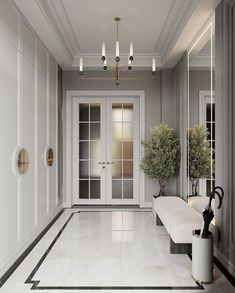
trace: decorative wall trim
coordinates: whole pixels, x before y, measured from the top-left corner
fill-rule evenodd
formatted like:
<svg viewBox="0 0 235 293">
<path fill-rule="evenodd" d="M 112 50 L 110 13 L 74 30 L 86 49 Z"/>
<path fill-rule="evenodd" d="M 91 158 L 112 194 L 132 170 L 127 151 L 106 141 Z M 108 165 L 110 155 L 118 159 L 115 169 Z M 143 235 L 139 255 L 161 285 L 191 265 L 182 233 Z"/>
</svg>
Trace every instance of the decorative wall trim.
<svg viewBox="0 0 235 293">
<path fill-rule="evenodd" d="M 234 85 L 235 67 L 234 59 L 235 41 L 234 29 L 235 23 L 235 0 L 225 0 L 220 2 L 216 10 L 215 33 L 216 31 L 215 41 L 216 49 L 216 64 L 215 68 L 216 72 L 216 108 L 216 151 L 215 155 L 216 159 L 216 185 L 222 186 L 225 192 L 222 208 L 216 214 L 216 223 L 221 233 L 221 241 L 216 244 L 217 252 L 217 256 L 229 272 L 235 276 L 234 268 L 235 262 L 235 202 L 234 198 L 235 182 L 235 133 L 234 126 L 235 120 L 234 116 L 235 106 L 235 89 Z"/>
</svg>

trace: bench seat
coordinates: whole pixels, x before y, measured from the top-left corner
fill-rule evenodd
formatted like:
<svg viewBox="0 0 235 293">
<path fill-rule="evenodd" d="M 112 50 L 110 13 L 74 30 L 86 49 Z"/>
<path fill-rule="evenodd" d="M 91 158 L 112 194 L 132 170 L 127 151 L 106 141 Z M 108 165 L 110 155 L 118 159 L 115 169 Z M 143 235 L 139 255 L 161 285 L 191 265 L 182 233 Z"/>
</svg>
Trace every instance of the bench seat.
<svg viewBox="0 0 235 293">
<path fill-rule="evenodd" d="M 190 206 L 183 200 L 178 197 L 169 197 L 165 196 L 163 197 L 159 197 L 154 200 L 154 209 L 170 236 L 172 240 L 176 243 L 192 243 L 192 230 L 201 229 L 203 222 L 202 216 Z"/>
</svg>

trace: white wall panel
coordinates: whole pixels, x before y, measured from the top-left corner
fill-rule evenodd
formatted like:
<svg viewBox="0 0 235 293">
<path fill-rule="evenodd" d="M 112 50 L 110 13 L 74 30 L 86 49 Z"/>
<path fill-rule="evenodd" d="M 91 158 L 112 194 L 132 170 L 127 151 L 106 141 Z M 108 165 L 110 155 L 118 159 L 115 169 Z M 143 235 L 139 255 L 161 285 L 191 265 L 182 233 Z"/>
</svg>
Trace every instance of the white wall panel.
<svg viewBox="0 0 235 293">
<path fill-rule="evenodd" d="M 50 57 L 49 59 L 49 76 L 50 84 L 53 84 L 56 88 L 57 72 L 57 65 Z"/>
<path fill-rule="evenodd" d="M 39 72 L 37 72 L 37 82 L 36 105 L 36 112 L 37 110 L 36 118 L 37 116 L 36 125 L 36 138 L 37 150 L 36 155 L 37 177 L 36 185 L 37 195 L 37 207 L 38 223 L 42 222 L 47 215 L 47 171 L 45 163 L 45 150 L 47 146 L 47 81 L 45 77 Z"/>
<path fill-rule="evenodd" d="M 22 57 L 22 71 L 21 108 L 21 112 L 22 130 L 21 128 L 22 146 L 28 151 L 29 155 L 29 168 L 27 173 L 23 176 L 21 176 L 22 184 L 22 237 L 23 239 L 27 237 L 33 231 L 34 227 L 35 209 L 34 211 L 35 202 L 35 198 L 34 194 L 35 190 L 35 136 L 34 138 L 35 127 L 35 68 L 26 58 Z"/>
<path fill-rule="evenodd" d="M 31 30 L 23 20 L 21 23 L 21 47 L 23 56 L 29 60 L 34 66 L 35 64 L 35 37 L 32 31 Z"/>
<path fill-rule="evenodd" d="M 18 205 L 17 207 L 18 201 L 17 178 L 13 171 L 12 164 L 12 159 L 14 151 L 18 143 L 17 139 L 18 135 L 17 129 L 18 117 L 18 86 L 17 49 L 0 36 L 0 50 L 1 54 L 0 61 L 0 135 L 1 139 L 0 146 L 0 203 L 0 253 L 0 265 L 15 248 L 17 244 L 18 232 Z"/>
<path fill-rule="evenodd" d="M 47 53 L 43 45 L 40 40 L 38 40 L 37 45 L 37 67 L 40 73 L 46 78 L 47 78 Z"/>
<path fill-rule="evenodd" d="M 57 205 L 57 190 L 56 185 L 57 167 L 56 163 L 50 168 L 46 169 L 45 158 L 45 150 L 48 144 L 53 148 L 56 158 L 57 140 L 57 99 L 56 94 L 57 66 L 43 44 L 10 0 L 0 0 L 0 135 L 1 139 L 0 146 L 0 233 L 0 276 L 8 269 L 22 251 L 38 234 L 59 209 Z M 27 173 L 23 175 L 18 174 L 16 166 L 17 159 L 14 155 L 19 148 L 25 148 L 29 155 L 29 167 Z"/>
<path fill-rule="evenodd" d="M 49 119 L 49 137 L 48 146 L 52 148 L 54 153 L 54 164 L 50 167 L 48 168 L 49 176 L 49 190 L 48 188 L 49 194 L 49 210 L 51 211 L 56 207 L 57 201 L 57 196 L 56 192 L 57 188 L 56 186 L 57 182 L 56 179 L 57 157 L 57 149 L 56 140 L 57 130 L 56 132 L 57 122 L 56 118 L 57 110 L 57 103 L 56 92 L 56 88 L 54 84 L 50 83 L 49 90 L 49 114 L 50 112 Z"/>
</svg>

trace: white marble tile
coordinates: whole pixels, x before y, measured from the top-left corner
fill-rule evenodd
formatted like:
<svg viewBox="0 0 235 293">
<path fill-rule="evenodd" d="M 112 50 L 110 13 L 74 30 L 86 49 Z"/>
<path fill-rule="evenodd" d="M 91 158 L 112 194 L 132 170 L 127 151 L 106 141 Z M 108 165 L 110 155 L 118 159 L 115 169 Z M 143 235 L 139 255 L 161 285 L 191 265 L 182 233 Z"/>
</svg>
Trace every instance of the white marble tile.
<svg viewBox="0 0 235 293">
<path fill-rule="evenodd" d="M 191 261 L 187 255 L 170 255 L 169 250 L 169 236 L 163 227 L 156 227 L 154 218 L 151 212 L 142 212 L 126 210 L 102 211 L 96 210 L 88 212 L 83 210 L 77 214 L 78 209 L 67 209 L 44 236 L 0 290 L 0 292 L 11 293 L 29 292 L 32 285 L 24 283 L 72 213 L 75 213 L 33 277 L 33 280 L 40 280 L 40 286 L 166 286 L 172 286 L 197 287 L 191 276 Z M 204 292 L 227 293 L 234 293 L 234 288 L 218 270 L 216 271 L 215 283 L 205 286 Z M 195 290 L 152 290 L 151 292 L 195 292 Z M 76 290 L 55 290 L 42 290 L 47 293 L 64 292 L 76 292 Z M 79 290 L 78 292 L 101 292 L 103 290 Z M 149 292 L 149 290 L 131 290 L 131 292 Z M 105 290 L 104 292 L 114 292 L 114 290 Z M 127 292 L 127 290 L 118 290 L 118 292 Z"/>
</svg>

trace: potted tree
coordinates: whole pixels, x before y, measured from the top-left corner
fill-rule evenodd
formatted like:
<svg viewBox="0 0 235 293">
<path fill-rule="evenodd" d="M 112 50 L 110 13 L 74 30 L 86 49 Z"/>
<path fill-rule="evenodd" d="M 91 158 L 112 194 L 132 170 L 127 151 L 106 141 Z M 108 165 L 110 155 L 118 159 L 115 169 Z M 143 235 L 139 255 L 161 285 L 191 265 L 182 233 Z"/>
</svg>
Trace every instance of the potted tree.
<svg viewBox="0 0 235 293">
<path fill-rule="evenodd" d="M 141 162 L 141 168 L 150 178 L 154 179 L 158 179 L 160 190 L 157 196 L 161 196 L 165 195 L 164 189 L 168 179 L 176 174 L 179 168 L 180 158 L 180 149 L 179 140 L 176 136 L 176 131 L 172 128 L 168 128 L 168 126 L 161 123 L 158 127 L 154 127 L 150 130 L 151 134 L 150 140 L 142 141 L 142 143 L 145 149 L 143 158 Z"/>
<path fill-rule="evenodd" d="M 192 184 L 192 196 L 197 196 L 198 194 L 199 179 L 208 178 L 210 177 L 211 173 L 212 164 L 211 159 L 211 150 L 209 142 L 207 140 L 207 129 L 203 126 L 197 126 L 188 129 L 188 149 L 187 147 L 188 155 L 188 175 L 190 180 Z"/>
</svg>

